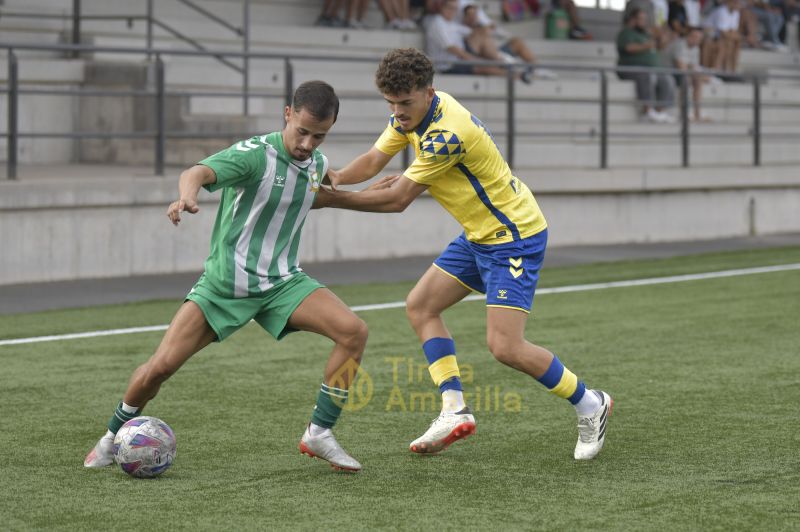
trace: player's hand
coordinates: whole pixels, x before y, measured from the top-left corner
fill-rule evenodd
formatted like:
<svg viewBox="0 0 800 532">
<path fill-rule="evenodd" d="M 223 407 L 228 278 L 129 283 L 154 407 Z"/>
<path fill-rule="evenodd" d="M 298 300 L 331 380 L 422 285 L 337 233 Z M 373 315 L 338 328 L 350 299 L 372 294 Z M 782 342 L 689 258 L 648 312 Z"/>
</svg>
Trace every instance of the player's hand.
<svg viewBox="0 0 800 532">
<path fill-rule="evenodd" d="M 339 173 L 339 172 L 329 168 L 325 177 L 323 180 L 323 183 L 328 184 L 333 191 L 337 191 L 337 185 L 341 183 L 341 179 Z"/>
<path fill-rule="evenodd" d="M 191 214 L 197 213 L 199 210 L 196 200 L 185 199 L 181 199 L 170 204 L 167 211 L 167 215 L 171 222 L 176 226 L 178 225 L 181 219 L 180 214 L 182 212 L 187 212 Z"/>
<path fill-rule="evenodd" d="M 368 191 L 380 190 L 383 189 L 390 188 L 402 175 L 389 175 L 381 178 L 363 190 Z"/>
</svg>

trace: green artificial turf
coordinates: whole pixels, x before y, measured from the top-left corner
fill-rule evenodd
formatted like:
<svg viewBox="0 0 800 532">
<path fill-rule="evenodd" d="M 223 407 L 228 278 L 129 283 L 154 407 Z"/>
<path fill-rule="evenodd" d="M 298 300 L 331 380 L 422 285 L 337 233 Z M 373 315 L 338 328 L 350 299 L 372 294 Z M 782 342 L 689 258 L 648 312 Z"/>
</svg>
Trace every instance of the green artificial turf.
<svg viewBox="0 0 800 532">
<path fill-rule="evenodd" d="M 571 456 L 577 436 L 573 408 L 530 378 L 493 361 L 485 345 L 485 308 L 481 302 L 463 302 L 446 313 L 478 425 L 476 435 L 436 456 L 416 456 L 407 450 L 408 443 L 424 431 L 439 409 L 424 398 L 436 397 L 417 341 L 401 308 L 360 313 L 371 329 L 361 378 L 350 393 L 355 410 L 346 411 L 335 431 L 341 444 L 365 465 L 360 475 L 334 473 L 326 464 L 300 455 L 296 446 L 312 409 L 331 342 L 303 332 L 276 343 L 254 324 L 195 356 L 164 387 L 144 413 L 165 419 L 177 433 L 178 453 L 173 468 L 156 480 L 131 479 L 115 467 L 86 471 L 81 461 L 100 435 L 134 368 L 150 355 L 163 334 L 159 332 L 0 346 L 0 516 L 2 529 L 93 530 L 121 528 L 160 530 L 375 529 L 791 530 L 800 522 L 800 458 L 797 432 L 800 386 L 800 270 L 690 282 L 537 296 L 526 337 L 554 351 L 587 385 L 609 391 L 616 403 L 603 452 L 595 461 L 576 463 Z M 546 269 L 540 287 L 559 286 L 800 262 L 799 247 L 681 258 Z M 179 302 L 169 301 L 0 317 L 0 339 L 168 323 Z M 410 283 L 333 287 L 351 305 L 403 300 Z"/>
</svg>

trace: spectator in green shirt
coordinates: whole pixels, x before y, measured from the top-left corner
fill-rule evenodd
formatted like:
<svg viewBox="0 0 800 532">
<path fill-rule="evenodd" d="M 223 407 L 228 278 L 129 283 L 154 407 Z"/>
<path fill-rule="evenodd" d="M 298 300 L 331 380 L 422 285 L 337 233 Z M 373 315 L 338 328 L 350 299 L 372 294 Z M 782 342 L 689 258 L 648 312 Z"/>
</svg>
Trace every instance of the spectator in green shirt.
<svg viewBox="0 0 800 532">
<path fill-rule="evenodd" d="M 656 41 L 651 35 L 648 30 L 647 14 L 642 9 L 634 8 L 626 15 L 625 25 L 618 35 L 616 41 L 618 53 L 618 65 L 626 67 L 651 67 L 656 68 L 661 66 L 661 61 L 657 49 Z M 674 99 L 674 83 L 672 77 L 664 73 L 639 71 L 635 72 L 618 72 L 618 78 L 635 81 L 637 98 L 642 103 L 641 118 L 645 121 L 663 123 L 672 123 L 676 120 L 663 109 L 672 106 Z"/>
</svg>

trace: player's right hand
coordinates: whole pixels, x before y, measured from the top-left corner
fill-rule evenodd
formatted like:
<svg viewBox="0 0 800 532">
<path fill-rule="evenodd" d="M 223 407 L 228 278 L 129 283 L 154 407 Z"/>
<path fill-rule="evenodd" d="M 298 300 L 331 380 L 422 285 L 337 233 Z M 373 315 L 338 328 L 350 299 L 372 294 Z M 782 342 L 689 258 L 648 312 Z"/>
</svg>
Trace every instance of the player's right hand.
<svg viewBox="0 0 800 532">
<path fill-rule="evenodd" d="M 180 215 L 181 212 L 187 212 L 191 214 L 197 213 L 200 209 L 195 200 L 180 199 L 170 204 L 167 211 L 167 216 L 176 227 L 181 220 Z"/>
</svg>

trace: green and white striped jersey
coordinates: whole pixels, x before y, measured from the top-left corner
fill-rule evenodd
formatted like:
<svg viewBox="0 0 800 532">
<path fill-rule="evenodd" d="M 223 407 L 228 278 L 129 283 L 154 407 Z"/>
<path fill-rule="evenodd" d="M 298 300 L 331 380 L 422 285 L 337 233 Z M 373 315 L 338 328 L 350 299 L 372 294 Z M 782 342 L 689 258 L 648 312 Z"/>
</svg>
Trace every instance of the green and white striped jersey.
<svg viewBox="0 0 800 532">
<path fill-rule="evenodd" d="M 222 188 L 222 196 L 212 234 L 210 254 L 205 263 L 205 277 L 219 294 L 234 297 L 258 296 L 300 272 L 297 255 L 303 224 L 318 191 L 320 182 L 328 168 L 327 158 L 316 149 L 306 161 L 295 161 L 285 150 L 280 131 L 238 142 L 229 148 L 199 162 L 216 172 L 217 183 L 204 187 L 211 192 Z"/>
</svg>

